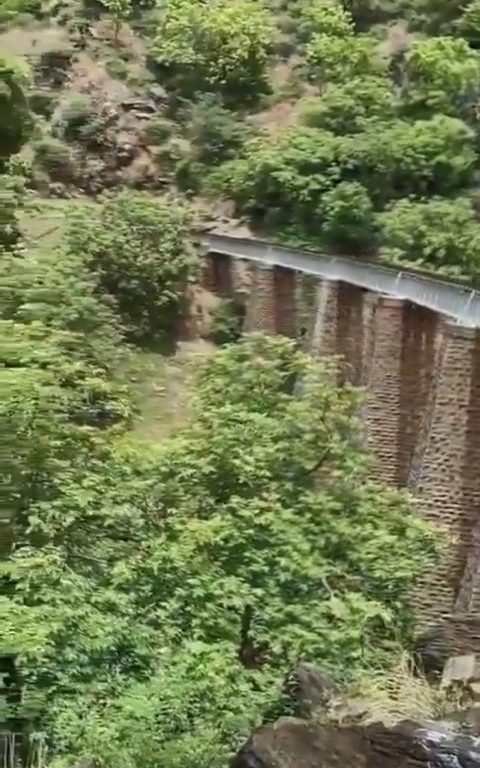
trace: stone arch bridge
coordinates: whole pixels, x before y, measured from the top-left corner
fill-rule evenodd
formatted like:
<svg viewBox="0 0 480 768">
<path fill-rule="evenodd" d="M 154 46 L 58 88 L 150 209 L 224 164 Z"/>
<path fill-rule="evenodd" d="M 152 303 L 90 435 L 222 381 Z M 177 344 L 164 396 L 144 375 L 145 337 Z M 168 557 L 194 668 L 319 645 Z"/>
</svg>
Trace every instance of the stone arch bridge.
<svg viewBox="0 0 480 768">
<path fill-rule="evenodd" d="M 436 570 L 428 575 L 415 597 L 420 626 L 446 629 L 458 652 L 480 652 L 480 292 L 414 272 L 403 272 L 360 261 L 292 251 L 266 243 L 212 233 L 202 236 L 202 246 L 206 257 L 205 286 L 220 297 L 242 296 L 245 307 L 245 329 L 296 336 L 302 331 L 312 353 L 320 355 L 338 354 L 344 358 L 344 377 L 365 388 L 365 424 L 368 443 L 375 460 L 376 478 L 407 489 L 414 495 L 420 513 L 449 534 L 450 544 Z"/>
</svg>

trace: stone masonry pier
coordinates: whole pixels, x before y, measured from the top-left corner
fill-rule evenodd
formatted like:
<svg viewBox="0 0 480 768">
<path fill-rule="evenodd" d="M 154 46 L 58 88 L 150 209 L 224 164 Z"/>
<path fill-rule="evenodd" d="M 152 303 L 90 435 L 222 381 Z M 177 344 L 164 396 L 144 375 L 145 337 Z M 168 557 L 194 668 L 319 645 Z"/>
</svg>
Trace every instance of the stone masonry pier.
<svg viewBox="0 0 480 768">
<path fill-rule="evenodd" d="M 444 626 L 452 633 L 458 652 L 480 652 L 480 329 L 480 315 L 476 318 L 478 294 L 459 287 L 457 294 L 433 280 L 431 290 L 413 277 L 412 287 L 419 292 L 418 300 L 387 294 L 381 290 L 373 290 L 346 280 L 330 279 L 274 263 L 271 255 L 263 262 L 247 256 L 246 260 L 210 249 L 206 258 L 205 285 L 220 297 L 240 297 L 245 306 L 245 330 L 300 337 L 314 355 L 342 355 L 344 377 L 365 389 L 364 417 L 368 444 L 375 461 L 375 478 L 411 492 L 420 513 L 447 533 L 449 543 L 436 570 L 427 577 L 414 597 L 421 628 Z"/>
</svg>

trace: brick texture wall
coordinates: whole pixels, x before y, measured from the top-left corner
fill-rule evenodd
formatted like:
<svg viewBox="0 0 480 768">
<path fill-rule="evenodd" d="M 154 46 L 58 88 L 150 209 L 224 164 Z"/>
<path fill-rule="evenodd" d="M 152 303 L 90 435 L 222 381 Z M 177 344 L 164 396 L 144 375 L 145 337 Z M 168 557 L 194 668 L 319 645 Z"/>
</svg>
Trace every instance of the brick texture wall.
<svg viewBox="0 0 480 768">
<path fill-rule="evenodd" d="M 447 544 L 439 565 L 433 572 L 428 574 L 416 599 L 424 619 L 451 612 L 461 591 L 461 583 L 472 542 L 472 533 L 478 510 L 478 495 L 474 501 L 470 490 L 465 494 L 466 466 L 469 461 L 469 433 L 471 389 L 476 342 L 475 331 L 446 322 L 443 326 L 444 337 L 438 361 L 438 367 L 427 410 L 428 428 L 415 486 L 413 490 L 418 500 L 418 509 L 423 516 L 432 521 L 444 532 Z"/>
<path fill-rule="evenodd" d="M 402 377 L 402 344 L 405 314 L 407 310 L 406 302 L 388 297 L 381 297 L 374 315 L 374 333 L 372 357 L 367 383 L 365 414 L 367 433 L 367 443 L 374 459 L 374 474 L 375 478 L 393 485 L 400 485 L 404 468 L 400 464 L 400 449 L 399 440 L 401 403 L 405 394 L 403 390 L 408 384 Z"/>
<path fill-rule="evenodd" d="M 435 523 L 444 533 L 449 544 L 436 570 L 425 578 L 414 598 L 423 627 L 441 624 L 450 628 L 458 649 L 480 650 L 480 334 L 449 322 L 443 317 L 408 302 L 378 295 L 341 282 L 320 280 L 288 270 L 244 263 L 241 282 L 246 304 L 245 330 L 296 336 L 301 332 L 305 344 L 314 355 L 341 355 L 343 362 L 341 380 L 363 385 L 365 392 L 363 411 L 367 441 L 374 458 L 374 475 L 378 479 L 409 490 L 415 498 L 419 513 Z M 239 284 L 237 264 L 234 269 L 216 255 L 207 262 L 205 281 L 220 295 L 236 292 Z"/>
</svg>

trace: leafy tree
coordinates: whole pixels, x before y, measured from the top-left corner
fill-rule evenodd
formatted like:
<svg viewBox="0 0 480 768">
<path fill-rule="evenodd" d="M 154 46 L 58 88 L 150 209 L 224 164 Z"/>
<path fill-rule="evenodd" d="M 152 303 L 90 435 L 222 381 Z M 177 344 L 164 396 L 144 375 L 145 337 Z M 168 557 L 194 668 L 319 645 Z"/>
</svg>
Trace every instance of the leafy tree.
<svg viewBox="0 0 480 768">
<path fill-rule="evenodd" d="M 412 123 L 398 120 L 388 124 L 370 124 L 364 134 L 360 134 L 354 147 L 360 159 L 361 176 L 375 202 L 383 207 L 390 198 L 411 195 L 448 194 L 472 183 L 476 160 L 473 132 L 460 120 L 442 115 L 436 115 L 429 120 L 418 120 Z"/>
<path fill-rule="evenodd" d="M 319 0 L 319 2 L 313 3 L 303 0 L 293 7 L 297 18 L 297 33 L 301 41 L 309 42 L 315 35 L 323 35 L 341 38 L 352 38 L 354 30 L 352 18 L 350 14 L 333 0 Z"/>
<path fill-rule="evenodd" d="M 350 252 L 362 252 L 367 248 L 371 248 L 374 242 L 376 225 L 374 206 L 366 190 L 359 182 L 349 182 L 343 181 L 323 196 L 320 205 L 320 211 L 323 223 L 323 232 L 329 242 Z"/>
<path fill-rule="evenodd" d="M 255 0 L 217 0 L 208 3 L 167 0 L 162 11 L 152 50 L 155 60 L 173 80 L 173 84 L 185 94 L 190 95 L 198 91 L 216 92 L 229 101 L 254 98 L 266 88 L 267 76 L 268 49 L 273 32 L 273 27 L 267 14 Z"/>
<path fill-rule="evenodd" d="M 75 254 L 84 255 L 87 263 L 96 275 L 101 294 L 110 297 L 118 311 L 123 324 L 132 338 L 152 337 L 172 331 L 180 308 L 187 279 L 196 262 L 189 241 L 190 212 L 183 204 L 172 202 L 159 202 L 145 196 L 124 191 L 95 210 L 90 207 L 72 212 L 67 238 L 68 248 Z"/>
<path fill-rule="evenodd" d="M 383 242 L 381 253 L 384 259 L 402 264 L 409 264 L 442 272 L 447 275 L 477 277 L 480 270 L 480 227 L 470 201 L 466 198 L 459 198 L 455 200 L 433 198 L 425 201 L 400 200 L 379 217 Z"/>
<path fill-rule="evenodd" d="M 394 115 L 395 101 L 391 84 L 386 78 L 374 77 L 358 77 L 343 83 L 330 84 L 322 94 L 320 98 L 311 98 L 301 104 L 300 115 L 302 122 L 307 126 L 324 129 L 342 135 L 359 132 L 364 129 L 367 121 L 373 118 L 387 120 L 392 119 Z"/>
<path fill-rule="evenodd" d="M 102 0 L 102 3 L 107 9 L 112 18 L 114 31 L 114 43 L 118 45 L 119 36 L 122 26 L 130 17 L 132 13 L 132 5 L 131 0 Z"/>
<path fill-rule="evenodd" d="M 472 108 L 479 96 L 480 56 L 468 46 L 466 40 L 440 37 L 415 41 L 405 55 L 405 85 L 403 95 L 405 106 L 410 113 L 417 115 L 439 112 L 459 116 L 472 116 Z"/>
<path fill-rule="evenodd" d="M 223 167 L 212 182 L 227 190 L 242 209 L 258 214 L 278 212 L 278 221 L 297 221 L 318 230 L 321 223 L 319 214 L 322 197 L 342 181 L 360 181 L 366 189 L 376 207 L 381 208 L 391 199 L 412 194 L 449 193 L 472 181 L 476 161 L 473 132 L 463 123 L 455 118 L 439 115 L 431 119 L 412 123 L 399 120 L 388 123 L 369 121 L 363 132 L 349 136 L 337 136 L 328 131 L 302 127 L 295 127 L 279 134 L 274 138 L 257 138 L 246 144 L 243 156 Z"/>
<path fill-rule="evenodd" d="M 219 100 L 211 94 L 207 94 L 191 105 L 190 109 L 186 110 L 185 119 L 187 123 L 186 132 L 188 138 L 194 148 L 195 160 L 207 164 L 215 164 L 233 158 L 248 137 L 248 130 L 246 125 L 240 121 L 234 113 L 224 108 Z"/>
<path fill-rule="evenodd" d="M 25 81 L 25 74 L 16 62 L 0 54 L 0 171 L 2 171 L 5 161 L 10 155 L 16 153 L 27 139 L 32 126 L 31 115 L 29 111 L 24 89 Z"/>
<path fill-rule="evenodd" d="M 291 664 L 306 657 L 338 673 L 389 658 L 396 639 L 409 635 L 408 594 L 435 551 L 435 538 L 426 524 L 415 518 L 402 494 L 368 483 L 355 414 L 359 399 L 350 387 L 336 388 L 332 365 L 307 358 L 289 339 L 253 337 L 226 348 L 201 366 L 194 390 L 193 419 L 187 430 L 159 448 L 119 446 L 108 457 L 58 479 L 55 498 L 30 508 L 28 537 L 9 567 L 17 585 L 12 600 L 17 612 L 25 606 L 39 625 L 35 642 L 21 654 L 21 670 L 27 682 L 27 697 L 36 691 L 49 697 L 49 712 L 42 725 L 57 736 L 57 750 L 114 764 L 158 765 L 159 756 L 175 765 L 221 765 L 248 728 L 258 722 L 278 696 L 278 684 Z"/>
<path fill-rule="evenodd" d="M 341 37 L 315 34 L 306 47 L 305 55 L 307 70 L 311 78 L 321 85 L 331 82 L 345 82 L 355 77 L 374 76 L 385 73 L 386 69 L 386 62 L 382 60 L 378 51 L 378 44 L 375 39 L 367 36 Z"/>
</svg>

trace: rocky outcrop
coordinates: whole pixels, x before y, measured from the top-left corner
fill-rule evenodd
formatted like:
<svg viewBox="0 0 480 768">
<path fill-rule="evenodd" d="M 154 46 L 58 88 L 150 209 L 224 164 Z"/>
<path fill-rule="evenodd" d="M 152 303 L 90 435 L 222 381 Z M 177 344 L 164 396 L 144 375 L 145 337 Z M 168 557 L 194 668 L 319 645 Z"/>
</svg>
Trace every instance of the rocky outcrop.
<svg viewBox="0 0 480 768">
<path fill-rule="evenodd" d="M 314 665 L 305 662 L 299 664 L 290 674 L 286 680 L 284 688 L 292 703 L 292 708 L 297 716 L 308 718 L 312 716 L 320 708 L 324 708 L 336 692 L 336 687 L 331 679 Z"/>
<path fill-rule="evenodd" d="M 323 724 L 292 718 L 282 718 L 275 723 L 261 728 L 255 732 L 232 761 L 230 768 L 480 768 L 480 741 L 472 736 L 459 734 L 449 727 L 436 723 L 403 722 L 392 728 L 388 728 L 382 724 L 344 727 L 334 724 Z"/>
</svg>

